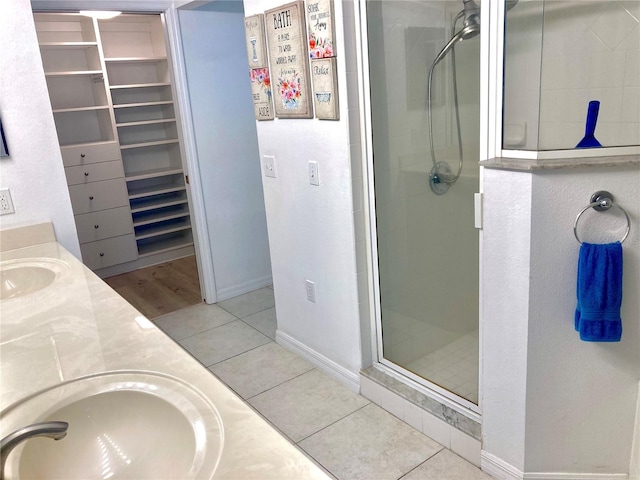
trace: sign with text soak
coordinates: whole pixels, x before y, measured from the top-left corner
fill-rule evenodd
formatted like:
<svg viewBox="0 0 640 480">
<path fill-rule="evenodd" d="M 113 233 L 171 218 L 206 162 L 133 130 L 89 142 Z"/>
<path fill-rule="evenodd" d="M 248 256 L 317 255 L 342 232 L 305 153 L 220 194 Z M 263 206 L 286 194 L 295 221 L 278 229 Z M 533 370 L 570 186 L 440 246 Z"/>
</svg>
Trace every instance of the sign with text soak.
<svg viewBox="0 0 640 480">
<path fill-rule="evenodd" d="M 250 70 L 251 89 L 253 98 L 254 112 L 256 120 L 271 120 L 274 118 L 273 109 L 271 84 L 269 68 L 259 68 Z"/>
<path fill-rule="evenodd" d="M 311 58 L 326 58 L 335 56 L 334 18 L 333 9 L 333 0 L 307 0 L 308 39 L 309 53 Z"/>
<path fill-rule="evenodd" d="M 296 1 L 265 12 L 265 23 L 269 53 L 269 58 L 272 78 L 275 116 L 279 118 L 313 118 L 313 112 L 310 91 L 310 85 L 308 65 L 308 57 L 306 43 L 304 5 L 302 1 Z"/>
<path fill-rule="evenodd" d="M 311 62 L 311 69 L 313 81 L 315 112 L 316 118 L 328 120 L 339 120 L 339 113 L 336 58 L 329 58 L 313 59 Z"/>
<path fill-rule="evenodd" d="M 266 52 L 266 47 L 264 29 L 264 14 L 258 14 L 249 17 L 245 17 L 245 36 L 249 67 L 253 69 L 261 67 L 268 67 L 268 62 Z"/>
</svg>

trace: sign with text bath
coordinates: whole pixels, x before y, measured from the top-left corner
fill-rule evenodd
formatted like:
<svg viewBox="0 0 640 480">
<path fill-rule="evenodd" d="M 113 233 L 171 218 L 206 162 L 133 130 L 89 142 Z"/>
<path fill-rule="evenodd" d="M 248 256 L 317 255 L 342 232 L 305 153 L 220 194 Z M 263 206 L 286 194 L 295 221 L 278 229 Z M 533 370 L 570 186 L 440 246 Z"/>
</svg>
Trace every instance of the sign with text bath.
<svg viewBox="0 0 640 480">
<path fill-rule="evenodd" d="M 308 55 L 306 45 L 306 30 L 304 5 L 302 1 L 296 1 L 265 12 L 265 23 L 274 93 L 274 106 L 276 118 L 313 118 L 313 103 L 311 102 Z"/>
</svg>

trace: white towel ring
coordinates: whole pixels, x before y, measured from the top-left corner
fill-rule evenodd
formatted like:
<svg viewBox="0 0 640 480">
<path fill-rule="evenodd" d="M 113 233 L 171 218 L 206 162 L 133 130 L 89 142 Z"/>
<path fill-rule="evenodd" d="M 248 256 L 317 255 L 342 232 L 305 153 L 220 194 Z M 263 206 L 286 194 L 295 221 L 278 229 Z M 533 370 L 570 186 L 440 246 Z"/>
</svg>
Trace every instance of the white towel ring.
<svg viewBox="0 0 640 480">
<path fill-rule="evenodd" d="M 584 213 L 590 208 L 599 211 L 604 211 L 608 210 L 612 207 L 616 207 L 621 210 L 625 217 L 627 222 L 627 228 L 625 233 L 619 243 L 623 243 L 629 235 L 631 223 L 627 212 L 613 201 L 613 195 L 606 191 L 596 191 L 591 197 L 591 203 L 581 210 L 575 220 L 573 229 L 575 237 L 580 244 L 583 243 L 578 236 L 577 229 L 578 222 L 583 213 Z"/>
</svg>

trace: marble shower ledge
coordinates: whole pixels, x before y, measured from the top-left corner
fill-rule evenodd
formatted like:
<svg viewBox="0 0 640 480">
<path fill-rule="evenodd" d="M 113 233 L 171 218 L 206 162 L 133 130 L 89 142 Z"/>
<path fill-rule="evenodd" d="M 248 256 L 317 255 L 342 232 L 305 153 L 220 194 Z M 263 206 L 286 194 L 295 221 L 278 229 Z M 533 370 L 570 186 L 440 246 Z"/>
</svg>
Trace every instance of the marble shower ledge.
<svg viewBox="0 0 640 480">
<path fill-rule="evenodd" d="M 360 371 L 362 375 L 386 388 L 392 392 L 417 406 L 447 423 L 458 430 L 478 440 L 481 440 L 481 425 L 477 422 L 465 416 L 412 388 L 403 383 L 391 376 L 371 366 Z"/>
<path fill-rule="evenodd" d="M 626 155 L 599 157 L 586 157 L 555 159 L 528 159 L 504 157 L 498 157 L 487 160 L 480 161 L 479 165 L 489 168 L 529 172 L 545 170 L 587 167 L 617 167 L 640 166 L 640 154 Z"/>
</svg>

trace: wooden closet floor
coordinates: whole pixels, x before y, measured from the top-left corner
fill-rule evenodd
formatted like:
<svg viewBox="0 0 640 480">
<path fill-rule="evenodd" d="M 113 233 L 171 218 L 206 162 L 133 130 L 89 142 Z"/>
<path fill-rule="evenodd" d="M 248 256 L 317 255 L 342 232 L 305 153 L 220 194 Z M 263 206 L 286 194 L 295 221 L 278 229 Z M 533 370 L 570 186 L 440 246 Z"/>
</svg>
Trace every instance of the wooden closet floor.
<svg viewBox="0 0 640 480">
<path fill-rule="evenodd" d="M 190 256 L 165 263 L 106 278 L 103 280 L 150 320 L 163 315 L 202 302 L 195 256 Z"/>
</svg>

